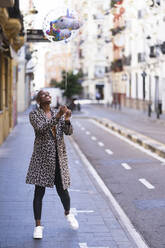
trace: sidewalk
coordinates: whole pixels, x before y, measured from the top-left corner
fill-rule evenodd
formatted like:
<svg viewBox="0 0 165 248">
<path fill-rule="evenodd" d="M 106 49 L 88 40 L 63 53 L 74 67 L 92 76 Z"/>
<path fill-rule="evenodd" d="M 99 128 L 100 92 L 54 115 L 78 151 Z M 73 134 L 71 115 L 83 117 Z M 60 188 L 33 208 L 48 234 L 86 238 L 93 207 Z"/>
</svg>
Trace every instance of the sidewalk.
<svg viewBox="0 0 165 248">
<path fill-rule="evenodd" d="M 82 113 L 84 110 L 84 116 L 93 117 L 96 121 L 117 132 L 131 140 L 150 150 L 155 153 L 164 158 L 165 158 L 165 116 L 163 115 L 160 117 L 163 119 L 156 119 L 156 115 L 152 115 L 152 118 L 148 117 L 146 112 L 144 112 L 132 109 L 124 108 L 121 110 L 115 110 L 109 107 L 102 105 L 89 105 L 82 108 Z"/>
<path fill-rule="evenodd" d="M 19 123 L 0 148 L 0 237 L 0 248 L 56 248 L 127 248 L 136 248 L 128 233 L 122 228 L 112 212 L 110 204 L 94 184 L 68 137 L 66 139 L 72 186 L 70 190 L 72 212 L 77 216 L 80 226 L 78 231 L 71 230 L 64 218 L 63 209 L 55 189 L 47 189 L 43 200 L 42 223 L 44 226 L 44 238 L 41 240 L 33 240 L 32 235 L 34 225 L 32 205 L 34 186 L 25 184 L 25 178 L 32 150 L 34 136 L 32 128 L 28 121 L 28 116 L 22 114 L 19 118 Z"/>
</svg>

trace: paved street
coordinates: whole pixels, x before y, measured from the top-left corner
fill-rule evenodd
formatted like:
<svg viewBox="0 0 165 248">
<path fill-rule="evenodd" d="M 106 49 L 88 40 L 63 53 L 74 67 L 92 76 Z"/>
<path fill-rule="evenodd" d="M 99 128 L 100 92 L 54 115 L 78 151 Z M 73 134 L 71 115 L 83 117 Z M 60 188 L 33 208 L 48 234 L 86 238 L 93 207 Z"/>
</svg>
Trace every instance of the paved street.
<svg viewBox="0 0 165 248">
<path fill-rule="evenodd" d="M 137 247 L 134 243 L 122 223 L 122 228 L 112 211 L 112 207 L 87 171 L 69 139 L 66 137 L 72 185 L 70 190 L 72 211 L 76 214 L 80 227 L 78 231 L 71 231 L 63 216 L 63 210 L 59 199 L 54 189 L 48 189 L 44 198 L 43 205 L 43 214 L 44 236 L 43 240 L 33 240 L 32 235 L 34 224 L 32 206 L 34 185 L 25 185 L 25 177 L 31 155 L 34 135 L 33 130 L 28 121 L 27 114 L 19 116 L 19 123 L 0 148 L 0 231 L 0 248 L 7 248 L 11 247 L 16 248 L 41 248 L 53 247 L 60 248 L 88 248 L 92 247 L 105 248 L 133 248 Z M 77 129 L 76 122 L 74 124 L 76 132 L 80 132 L 80 138 L 83 133 Z M 88 145 L 89 136 L 86 140 Z M 93 153 L 95 150 L 95 146 L 93 146 Z M 97 127 L 94 128 L 98 131 Z"/>
<path fill-rule="evenodd" d="M 131 220 L 135 227 L 143 236 L 151 248 L 163 248 L 165 243 L 164 233 L 165 229 L 164 215 L 165 209 L 165 202 L 164 198 L 165 192 L 164 185 L 165 169 L 164 164 L 160 161 L 142 151 L 138 150 L 136 146 L 128 144 L 126 140 L 120 139 L 113 134 L 112 134 L 102 126 L 88 118 L 75 118 L 75 127 L 74 138 L 79 145 L 83 152 L 94 167 L 112 193 Z M 84 109 L 88 112 L 88 117 L 93 114 L 98 116 L 107 117 L 108 112 L 104 111 L 101 107 L 88 106 Z M 109 113 L 110 118 L 112 116 L 117 119 L 117 113 L 111 112 L 113 113 Z M 146 119 L 142 118 L 143 123 L 143 127 L 147 128 Z M 139 125 L 134 124 L 134 128 L 140 129 Z M 159 123 L 155 123 L 155 131 L 158 127 Z M 124 113 L 121 122 L 124 122 L 124 117 Z M 131 122 L 135 122 L 135 118 L 133 118 Z M 119 113 L 118 115 L 118 123 L 119 121 Z"/>
<path fill-rule="evenodd" d="M 95 116 L 109 119 L 113 121 L 122 126 L 138 132 L 165 144 L 165 135 L 161 135 L 165 133 L 165 115 L 159 117 L 162 119 L 156 119 L 156 117 L 154 113 L 153 113 L 151 118 L 147 116 L 147 112 L 138 111 L 138 110 L 124 108 L 120 111 L 121 110 L 115 110 L 109 107 L 107 107 L 103 105 L 97 105 L 82 105 L 82 110 L 86 116 Z"/>
</svg>

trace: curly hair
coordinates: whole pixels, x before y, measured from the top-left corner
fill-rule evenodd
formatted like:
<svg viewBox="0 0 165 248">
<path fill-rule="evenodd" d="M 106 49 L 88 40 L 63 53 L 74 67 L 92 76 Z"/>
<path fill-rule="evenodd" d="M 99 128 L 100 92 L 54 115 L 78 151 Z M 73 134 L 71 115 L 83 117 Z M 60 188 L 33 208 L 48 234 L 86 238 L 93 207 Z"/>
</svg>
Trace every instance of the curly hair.
<svg viewBox="0 0 165 248">
<path fill-rule="evenodd" d="M 37 94 L 35 98 L 35 99 L 38 104 L 40 100 L 40 96 L 43 92 L 43 90 L 40 90 Z"/>
</svg>

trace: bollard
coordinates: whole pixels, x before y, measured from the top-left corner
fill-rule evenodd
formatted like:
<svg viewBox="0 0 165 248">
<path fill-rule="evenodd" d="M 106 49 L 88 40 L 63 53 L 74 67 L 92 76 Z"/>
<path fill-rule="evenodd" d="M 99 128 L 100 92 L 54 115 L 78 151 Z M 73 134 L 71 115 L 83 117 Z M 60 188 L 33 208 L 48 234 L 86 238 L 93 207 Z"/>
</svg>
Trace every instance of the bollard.
<svg viewBox="0 0 165 248">
<path fill-rule="evenodd" d="M 156 114 L 158 120 L 160 118 L 160 114 L 158 106 L 156 109 Z"/>
<path fill-rule="evenodd" d="M 151 103 L 149 103 L 148 106 L 148 116 L 151 117 L 152 110 L 151 107 Z"/>
</svg>

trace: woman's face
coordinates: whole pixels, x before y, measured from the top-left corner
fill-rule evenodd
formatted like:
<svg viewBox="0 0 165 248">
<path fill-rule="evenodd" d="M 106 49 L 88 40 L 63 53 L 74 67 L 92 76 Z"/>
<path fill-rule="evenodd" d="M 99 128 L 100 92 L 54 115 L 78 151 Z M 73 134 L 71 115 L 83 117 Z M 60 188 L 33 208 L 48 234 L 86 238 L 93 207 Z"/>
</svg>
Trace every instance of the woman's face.
<svg viewBox="0 0 165 248">
<path fill-rule="evenodd" d="M 45 104 L 50 104 L 51 102 L 51 97 L 49 93 L 50 92 L 44 91 L 40 91 L 39 93 L 38 102 L 40 105 Z"/>
</svg>

